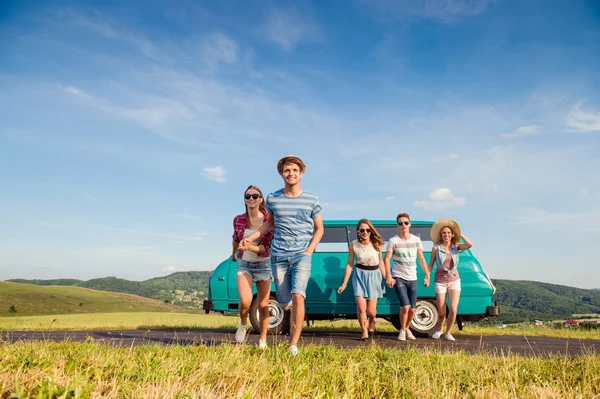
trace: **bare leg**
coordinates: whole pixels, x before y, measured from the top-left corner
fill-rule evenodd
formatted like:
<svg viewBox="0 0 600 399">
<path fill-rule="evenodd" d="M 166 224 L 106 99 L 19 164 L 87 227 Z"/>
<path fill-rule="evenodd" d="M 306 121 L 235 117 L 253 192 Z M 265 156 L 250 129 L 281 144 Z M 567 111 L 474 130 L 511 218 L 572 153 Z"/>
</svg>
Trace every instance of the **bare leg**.
<svg viewBox="0 0 600 399">
<path fill-rule="evenodd" d="M 448 290 L 449 304 L 449 312 L 446 324 L 446 333 L 450 333 L 454 325 L 456 319 L 457 313 L 457 309 L 460 297 L 460 290 L 450 289 Z"/>
<path fill-rule="evenodd" d="M 402 307 L 400 311 L 400 321 L 401 329 L 405 332 L 408 327 L 408 316 L 410 308 L 410 305 L 405 305 L 407 306 Z"/>
<path fill-rule="evenodd" d="M 375 323 L 376 313 L 377 299 L 373 299 L 371 300 L 367 300 L 367 308 L 368 326 L 368 330 L 372 332 L 376 331 L 375 330 Z"/>
<path fill-rule="evenodd" d="M 237 285 L 239 296 L 240 296 L 239 309 L 240 320 L 242 325 L 247 325 L 247 320 L 252 299 L 252 279 L 248 274 L 243 273 L 238 275 L 237 276 Z"/>
<path fill-rule="evenodd" d="M 268 307 L 270 295 L 271 279 L 256 282 L 257 290 L 257 298 L 259 307 L 260 321 L 260 339 L 266 339 L 270 318 L 269 309 Z"/>
<path fill-rule="evenodd" d="M 405 330 L 406 331 L 410 326 L 414 317 L 416 309 L 412 308 L 409 306 L 407 313 L 407 318 Z"/>
<path fill-rule="evenodd" d="M 301 335 L 302 327 L 305 316 L 305 298 L 301 294 L 297 294 L 293 293 L 292 296 L 291 324 L 290 333 L 290 346 L 294 346 L 298 344 Z"/>
<path fill-rule="evenodd" d="M 367 322 L 367 302 L 365 297 L 355 297 L 357 305 L 357 316 L 359 325 L 362 332 L 362 337 L 368 337 Z"/>
<path fill-rule="evenodd" d="M 446 316 L 446 293 L 436 293 L 436 300 L 437 304 L 438 316 L 436 326 L 436 331 L 442 331 L 442 327 Z"/>
</svg>

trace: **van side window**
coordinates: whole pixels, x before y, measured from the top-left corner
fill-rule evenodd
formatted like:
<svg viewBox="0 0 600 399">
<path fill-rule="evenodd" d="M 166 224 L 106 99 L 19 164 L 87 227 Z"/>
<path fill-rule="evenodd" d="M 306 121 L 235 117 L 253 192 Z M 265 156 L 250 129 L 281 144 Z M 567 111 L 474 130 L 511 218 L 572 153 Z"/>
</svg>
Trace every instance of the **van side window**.
<svg viewBox="0 0 600 399">
<path fill-rule="evenodd" d="M 347 252 L 349 243 L 348 238 L 348 232 L 346 226 L 334 227 L 325 227 L 323 236 L 315 251 L 316 252 Z"/>
</svg>

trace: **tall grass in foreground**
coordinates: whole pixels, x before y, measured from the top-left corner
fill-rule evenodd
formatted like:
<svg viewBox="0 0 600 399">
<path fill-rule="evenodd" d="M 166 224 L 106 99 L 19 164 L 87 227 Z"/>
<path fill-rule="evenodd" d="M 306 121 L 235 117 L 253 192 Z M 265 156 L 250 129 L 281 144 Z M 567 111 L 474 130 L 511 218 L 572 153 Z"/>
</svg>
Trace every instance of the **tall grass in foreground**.
<svg viewBox="0 0 600 399">
<path fill-rule="evenodd" d="M 545 358 L 512 355 L 496 356 L 483 354 L 445 353 L 430 349 L 385 349 L 373 344 L 365 348 L 343 349 L 332 346 L 302 346 L 300 356 L 289 358 L 287 347 L 281 344 L 262 352 L 250 345 L 184 346 L 148 345 L 122 348 L 90 342 L 79 343 L 22 342 L 0 345 L 0 398 L 50 397 L 73 398 L 111 397 L 116 398 L 394 398 L 453 398 L 457 397 L 480 398 L 582 398 L 593 398 L 600 394 L 600 356 L 593 354 L 571 358 L 557 356 Z"/>
<path fill-rule="evenodd" d="M 237 315 L 226 316 L 218 314 L 194 314 L 155 312 L 132 312 L 130 313 L 97 313 L 35 316 L 22 316 L 0 317 L 0 331 L 29 330 L 86 330 L 99 329 L 103 330 L 128 329 L 173 329 L 236 328 L 239 321 Z M 584 339 L 600 339 L 600 330 L 587 330 L 574 328 L 566 329 L 557 329 L 533 325 L 527 326 L 510 325 L 504 328 L 482 323 L 467 323 L 461 333 L 456 328 L 453 334 L 490 335 L 512 335 L 545 336 L 561 338 Z M 357 320 L 337 320 L 335 321 L 317 321 L 310 327 L 317 329 L 335 329 L 355 331 L 359 335 Z M 382 319 L 377 319 L 377 331 L 382 332 L 394 332 L 398 331 L 390 323 Z"/>
</svg>

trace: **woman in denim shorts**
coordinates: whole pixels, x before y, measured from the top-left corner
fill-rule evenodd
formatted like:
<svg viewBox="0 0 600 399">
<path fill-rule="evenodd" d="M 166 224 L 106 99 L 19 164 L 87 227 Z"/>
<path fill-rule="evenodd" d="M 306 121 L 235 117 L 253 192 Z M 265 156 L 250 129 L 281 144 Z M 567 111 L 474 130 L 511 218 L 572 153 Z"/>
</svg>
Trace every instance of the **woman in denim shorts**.
<svg viewBox="0 0 600 399">
<path fill-rule="evenodd" d="M 431 236 L 432 240 L 435 244 L 432 250 L 429 266 L 430 274 L 433 269 L 434 263 L 436 267 L 434 282 L 434 287 L 438 311 L 438 318 L 436 327 L 436 331 L 432 334 L 432 338 L 439 339 L 442 335 L 441 329 L 446 315 L 446 294 L 449 299 L 449 312 L 446 323 L 446 328 L 444 336 L 446 340 L 455 341 L 451 331 L 455 323 L 461 288 L 461 284 L 458 270 L 459 252 L 468 249 L 472 247 L 472 242 L 462 234 L 459 225 L 451 219 L 447 218 L 443 218 L 435 222 L 431 229 Z M 465 243 L 460 243 L 462 237 Z"/>
<path fill-rule="evenodd" d="M 259 312 L 260 330 L 259 349 L 267 349 L 266 337 L 270 318 L 268 306 L 272 276 L 271 271 L 269 253 L 272 236 L 272 231 L 262 236 L 259 240 L 242 245 L 240 243 L 243 239 L 248 237 L 256 231 L 267 219 L 267 213 L 265 208 L 263 194 L 257 186 L 250 185 L 244 193 L 244 197 L 246 212 L 235 217 L 233 221 L 234 232 L 232 237 L 233 243 L 232 260 L 238 262 L 236 277 L 238 291 L 240 299 L 239 307 L 240 323 L 235 335 L 236 341 L 240 343 L 245 341 L 247 330 L 249 329 L 248 318 L 252 297 L 252 284 L 256 283 Z"/>
</svg>

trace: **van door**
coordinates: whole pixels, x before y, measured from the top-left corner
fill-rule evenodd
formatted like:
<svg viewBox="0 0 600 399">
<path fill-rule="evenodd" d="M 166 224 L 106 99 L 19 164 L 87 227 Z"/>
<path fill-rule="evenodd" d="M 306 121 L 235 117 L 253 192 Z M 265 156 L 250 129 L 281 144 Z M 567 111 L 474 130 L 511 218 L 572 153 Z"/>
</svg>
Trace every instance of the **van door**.
<svg viewBox="0 0 600 399">
<path fill-rule="evenodd" d="M 337 295 L 337 290 L 342 283 L 348 256 L 348 231 L 346 226 L 325 226 L 324 234 L 312 257 L 311 277 L 307 289 L 306 310 L 308 314 L 343 314 L 356 312 L 356 305 L 350 284 L 341 295 Z"/>
</svg>

